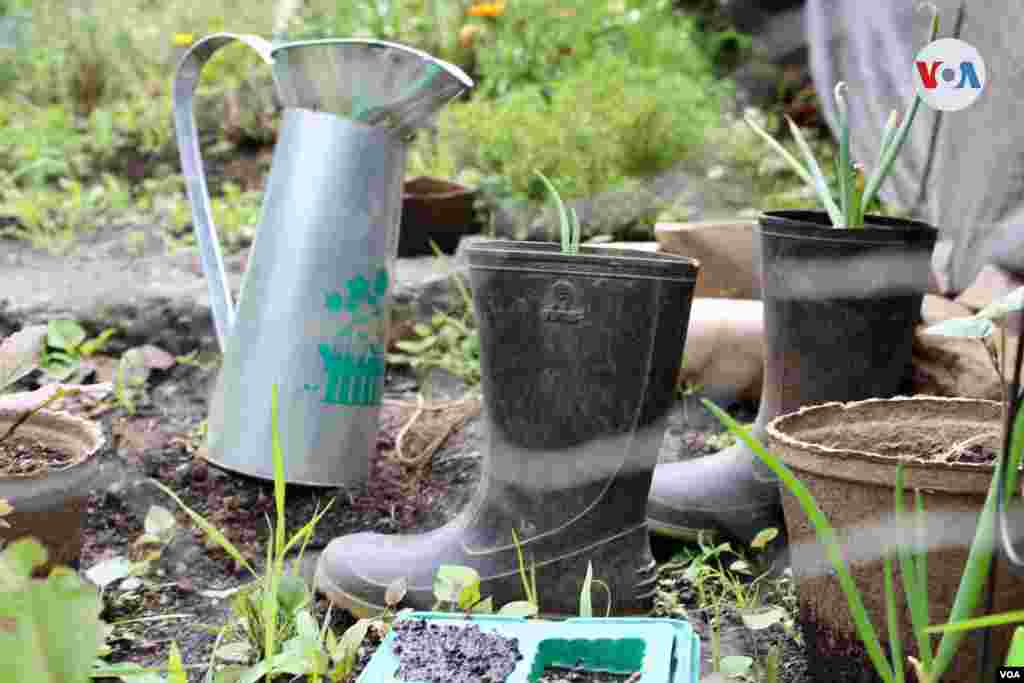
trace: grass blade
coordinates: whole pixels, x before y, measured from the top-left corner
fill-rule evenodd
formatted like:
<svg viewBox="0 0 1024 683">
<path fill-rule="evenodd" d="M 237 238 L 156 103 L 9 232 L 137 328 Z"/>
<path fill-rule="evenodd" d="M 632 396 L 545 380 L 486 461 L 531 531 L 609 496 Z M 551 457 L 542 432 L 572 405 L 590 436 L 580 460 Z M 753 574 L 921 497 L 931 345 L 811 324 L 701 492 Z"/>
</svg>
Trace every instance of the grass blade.
<svg viewBox="0 0 1024 683">
<path fill-rule="evenodd" d="M 820 200 L 831 218 L 834 227 L 839 228 L 846 227 L 846 221 L 833 199 L 827 183 L 821 170 L 805 137 L 796 124 L 787 115 L 786 120 L 792 134 L 804 156 L 813 179 L 813 183 Z"/>
<path fill-rule="evenodd" d="M 181 509 L 185 511 L 196 525 L 200 527 L 207 535 L 225 550 L 231 558 L 252 573 L 254 577 L 258 577 L 257 573 L 235 546 L 224 536 L 222 532 L 208 522 L 200 515 L 191 509 L 172 491 L 161 483 L 156 481 L 151 482 L 175 501 Z"/>
<path fill-rule="evenodd" d="M 919 648 L 918 655 L 927 671 L 931 672 L 933 665 L 932 639 L 924 631 L 929 618 L 928 611 L 929 600 L 926 531 L 926 517 L 924 507 L 923 496 L 920 490 L 915 490 L 915 530 L 917 534 L 916 543 L 917 550 L 913 553 L 917 574 L 917 592 L 915 596 L 917 603 L 916 609 L 919 623 L 915 621 L 913 625 L 918 638 Z M 912 619 L 914 614 L 912 610 Z"/>
<path fill-rule="evenodd" d="M 893 671 L 882 650 L 877 632 L 871 622 L 861 595 L 851 575 L 838 543 L 835 531 L 807 489 L 780 460 L 768 452 L 760 442 L 730 416 L 709 400 L 701 399 L 704 406 L 716 416 L 728 430 L 749 448 L 777 475 L 784 486 L 794 495 L 803 511 L 814 526 L 819 543 L 824 546 L 827 555 L 832 564 L 847 601 L 849 610 L 859 636 L 876 671 L 885 683 L 895 683 Z"/>
<path fill-rule="evenodd" d="M 926 629 L 930 633 L 939 633 L 962 632 L 1016 623 L 1024 622 L 1024 610 L 1016 610 L 995 615 L 991 615 L 931 626 Z"/>
<path fill-rule="evenodd" d="M 903 651 L 899 620 L 897 609 L 893 575 L 892 549 L 887 547 L 883 560 L 883 580 L 889 639 L 895 680 L 901 683 L 904 681 L 903 656 Z"/>
<path fill-rule="evenodd" d="M 917 560 L 910 543 L 903 542 L 896 545 L 904 591 L 918 648 L 918 657 L 922 662 L 926 670 L 930 670 L 932 658 L 930 641 L 923 631 L 928 625 L 928 608 L 920 582 L 922 575 Z M 905 532 L 909 527 L 904 501 L 905 477 L 904 463 L 900 462 L 897 466 L 894 495 L 894 506 L 897 525 Z M 927 582 L 927 575 L 922 578 Z"/>
<path fill-rule="evenodd" d="M 592 562 L 588 562 L 587 569 L 583 583 L 580 596 L 580 617 L 589 618 L 593 617 L 591 588 L 592 590 L 593 572 Z"/>
</svg>

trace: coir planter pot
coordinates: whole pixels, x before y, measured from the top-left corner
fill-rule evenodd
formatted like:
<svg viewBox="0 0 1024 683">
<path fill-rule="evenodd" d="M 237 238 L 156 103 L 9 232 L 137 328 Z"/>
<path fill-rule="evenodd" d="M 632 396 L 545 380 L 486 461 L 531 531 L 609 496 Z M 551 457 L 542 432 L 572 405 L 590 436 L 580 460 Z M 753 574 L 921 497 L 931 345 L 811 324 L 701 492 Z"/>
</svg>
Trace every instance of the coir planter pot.
<svg viewBox="0 0 1024 683">
<path fill-rule="evenodd" d="M 59 465 L 22 474 L 0 474 L 0 499 L 7 499 L 14 511 L 2 519 L 11 526 L 0 529 L 0 539 L 7 543 L 26 536 L 36 537 L 48 551 L 48 563 L 36 571 L 36 576 L 45 576 L 53 566 L 62 565 L 77 568 L 81 550 L 84 516 L 91 489 L 100 470 L 95 457 L 105 440 L 98 424 L 66 413 L 43 410 L 36 413 L 23 423 L 6 441 L 16 441 L 24 447 L 41 445 L 59 454 Z M 0 408 L 0 434 L 4 434 L 22 414 L 21 410 L 16 411 Z"/>
<path fill-rule="evenodd" d="M 403 187 L 403 198 L 398 255 L 404 257 L 433 254 L 429 241 L 434 241 L 442 251 L 449 253 L 454 252 L 463 236 L 479 232 L 480 226 L 475 207 L 476 191 L 457 183 L 441 179 L 422 176 L 407 180 Z"/>
<path fill-rule="evenodd" d="M 893 530 L 894 486 L 899 459 L 905 462 L 905 500 L 912 506 L 914 489 L 921 489 L 928 518 L 923 538 L 928 539 L 929 624 L 947 622 L 994 469 L 986 455 L 998 452 L 1001 441 L 1003 405 L 981 400 L 916 396 L 811 406 L 776 418 L 767 427 L 768 450 L 782 459 L 811 493 L 838 534 L 846 558 L 875 628 L 888 646 L 881 554 L 885 543 L 908 539 Z M 782 495 L 808 660 L 817 680 L 860 683 L 878 680 L 859 640 L 836 576 L 815 538 L 815 531 L 794 497 L 784 489 Z M 1006 566 L 999 566 L 994 613 L 1024 608 L 1024 583 L 1012 577 Z M 968 635 L 942 681 L 976 680 L 978 659 L 976 636 Z M 904 648 L 907 655 L 918 656 L 897 564 L 895 582 Z M 1012 629 L 993 629 L 994 661 L 1004 661 Z"/>
</svg>

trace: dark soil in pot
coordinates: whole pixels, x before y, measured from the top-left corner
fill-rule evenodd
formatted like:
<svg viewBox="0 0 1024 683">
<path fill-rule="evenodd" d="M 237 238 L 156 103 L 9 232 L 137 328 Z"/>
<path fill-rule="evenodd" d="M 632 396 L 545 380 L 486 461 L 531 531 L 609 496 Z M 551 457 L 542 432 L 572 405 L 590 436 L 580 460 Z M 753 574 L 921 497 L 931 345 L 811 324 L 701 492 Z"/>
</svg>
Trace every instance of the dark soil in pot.
<svg viewBox="0 0 1024 683">
<path fill-rule="evenodd" d="M 9 476 L 29 476 L 41 474 L 53 470 L 66 468 L 80 459 L 80 455 L 48 443 L 41 439 L 19 435 L 15 433 L 0 442 L 0 477 Z"/>
<path fill-rule="evenodd" d="M 91 486 L 97 473 L 95 453 L 105 443 L 98 426 L 86 420 L 63 413 L 41 410 L 22 421 L 22 411 L 0 410 L 0 436 L 8 435 L 0 441 L 0 497 L 14 509 L 3 518 L 7 526 L 0 528 L 0 541 L 12 541 L 27 536 L 36 537 L 48 551 L 48 563 L 35 571 L 35 576 L 44 577 L 56 565 L 78 566 L 81 553 L 85 512 Z"/>
<path fill-rule="evenodd" d="M 768 446 L 807 487 L 839 535 L 851 571 L 876 629 L 884 635 L 887 629 L 882 584 L 882 553 L 886 545 L 911 542 L 891 525 L 896 463 L 905 462 L 906 501 L 913 501 L 914 489 L 921 489 L 927 520 L 930 623 L 944 623 L 949 616 L 994 467 L 985 458 L 999 446 L 1003 405 L 996 402 L 926 397 L 901 398 L 813 406 L 777 418 L 768 427 Z M 878 680 L 859 640 L 835 574 L 815 540 L 815 532 L 793 496 L 784 491 L 783 502 L 799 599 L 799 617 L 807 647 L 809 667 L 816 680 L 864 683 Z M 1004 565 L 999 568 L 994 612 L 1024 608 L 1024 583 L 1013 579 Z M 965 681 L 977 676 L 977 636 L 967 636 L 943 681 Z M 897 604 L 905 651 L 917 655 L 897 567 Z M 993 630 L 993 655 L 996 662 L 1005 659 L 1011 628 Z"/>
</svg>

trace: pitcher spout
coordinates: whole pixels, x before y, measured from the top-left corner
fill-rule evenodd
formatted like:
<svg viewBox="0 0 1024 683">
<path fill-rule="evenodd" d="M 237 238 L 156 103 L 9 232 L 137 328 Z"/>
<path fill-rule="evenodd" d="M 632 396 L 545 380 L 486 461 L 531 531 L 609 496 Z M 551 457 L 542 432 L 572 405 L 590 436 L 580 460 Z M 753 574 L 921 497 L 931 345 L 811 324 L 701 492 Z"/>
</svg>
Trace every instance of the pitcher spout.
<svg viewBox="0 0 1024 683">
<path fill-rule="evenodd" d="M 402 133 L 412 132 L 425 124 L 450 101 L 472 86 L 473 82 L 460 68 L 416 49 L 386 41 L 355 39 L 326 39 L 282 44 L 274 49 L 274 75 L 279 95 L 284 106 L 327 112 L 371 125 L 393 129 Z"/>
</svg>

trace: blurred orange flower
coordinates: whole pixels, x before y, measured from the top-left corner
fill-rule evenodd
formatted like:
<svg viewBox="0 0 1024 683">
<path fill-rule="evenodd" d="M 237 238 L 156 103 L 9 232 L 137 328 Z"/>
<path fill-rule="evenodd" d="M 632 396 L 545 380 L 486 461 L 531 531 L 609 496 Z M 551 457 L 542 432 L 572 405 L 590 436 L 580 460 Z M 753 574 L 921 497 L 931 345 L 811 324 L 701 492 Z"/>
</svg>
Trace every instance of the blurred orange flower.
<svg viewBox="0 0 1024 683">
<path fill-rule="evenodd" d="M 500 1 L 475 4 L 468 8 L 467 15 L 474 17 L 498 17 L 505 13 L 505 0 L 498 0 Z"/>
</svg>

